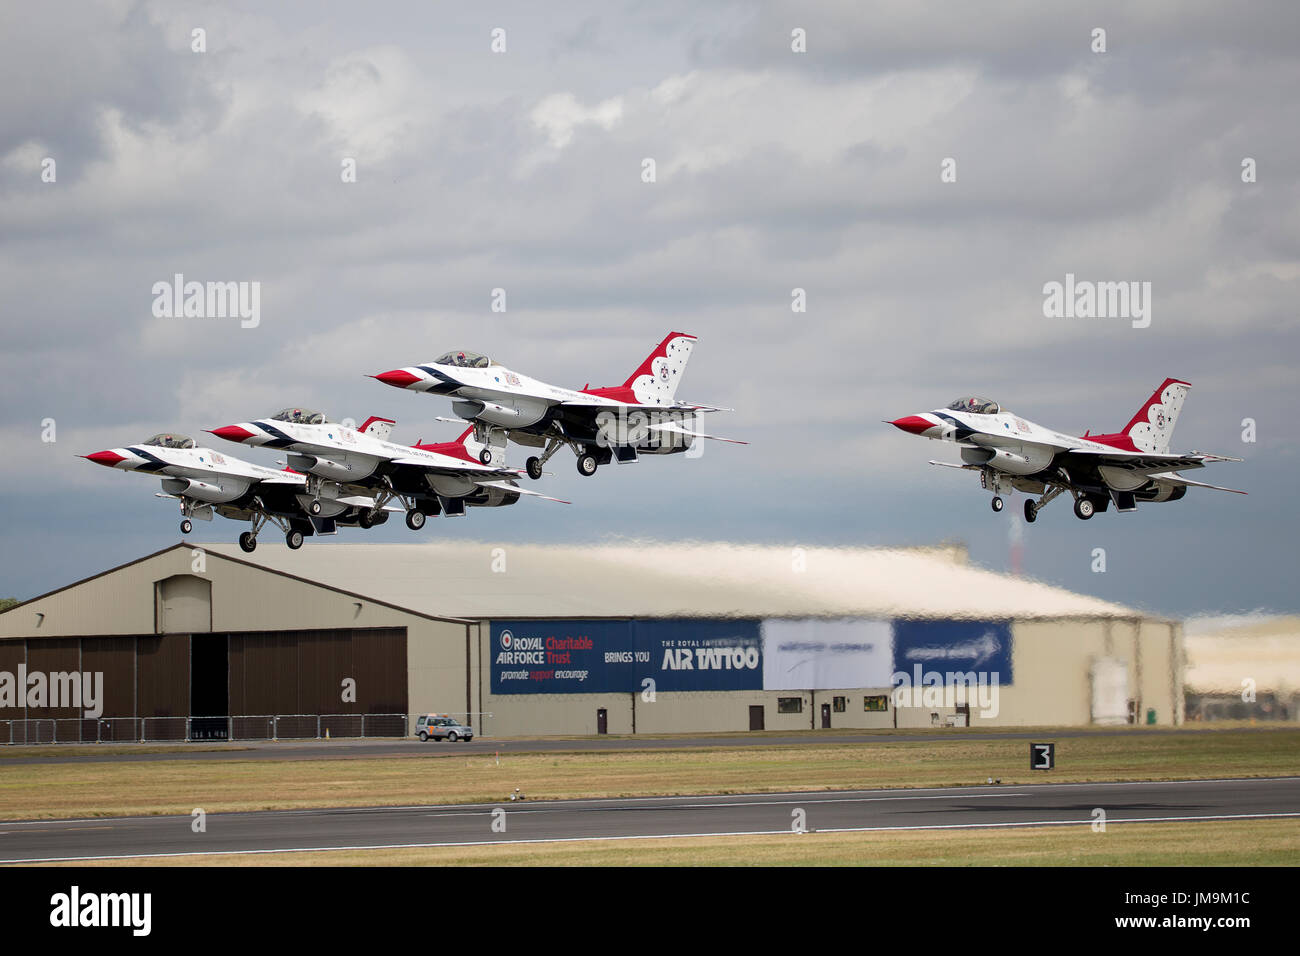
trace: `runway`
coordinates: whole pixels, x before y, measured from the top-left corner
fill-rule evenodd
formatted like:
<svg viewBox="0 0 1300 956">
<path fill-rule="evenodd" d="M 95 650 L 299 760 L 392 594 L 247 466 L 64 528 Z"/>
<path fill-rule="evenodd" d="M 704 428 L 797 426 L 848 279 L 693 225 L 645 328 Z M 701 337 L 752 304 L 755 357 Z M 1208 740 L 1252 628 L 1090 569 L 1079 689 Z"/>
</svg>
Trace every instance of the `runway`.
<svg viewBox="0 0 1300 956">
<path fill-rule="evenodd" d="M 1107 824 L 1300 817 L 1300 777 L 1122 783 L 1078 783 L 924 789 L 605 799 L 260 812 L 207 815 L 205 832 L 194 833 L 191 816 L 159 816 L 0 823 L 0 863 L 108 860 L 140 856 L 185 856 L 222 853 L 391 848 L 789 833 L 800 822 L 808 832 L 834 832 L 1091 825 L 1097 807 L 1105 811 Z"/>
<path fill-rule="evenodd" d="M 1205 733 L 1201 730 L 1147 729 L 1123 727 L 1108 729 L 995 732 L 964 731 L 930 732 L 885 732 L 803 731 L 792 734 L 765 733 L 657 736 L 597 736 L 574 738 L 476 738 L 471 741 L 422 743 L 412 738 L 385 738 L 318 740 L 240 741 L 225 744 L 72 744 L 76 751 L 63 749 L 65 745 L 43 745 L 41 753 L 7 756 L 0 747 L 0 768 L 18 765 L 116 761 L 145 762 L 180 760 L 271 760 L 383 757 L 439 757 L 475 754 L 604 752 L 626 750 L 638 751 L 790 746 L 820 746 L 857 743 L 904 744 L 1012 740 L 1056 740 L 1080 737 L 1173 737 Z M 1219 733 L 1268 733 L 1268 728 L 1236 728 Z M 158 746 L 170 749 L 149 753 L 129 752 L 141 746 Z"/>
</svg>

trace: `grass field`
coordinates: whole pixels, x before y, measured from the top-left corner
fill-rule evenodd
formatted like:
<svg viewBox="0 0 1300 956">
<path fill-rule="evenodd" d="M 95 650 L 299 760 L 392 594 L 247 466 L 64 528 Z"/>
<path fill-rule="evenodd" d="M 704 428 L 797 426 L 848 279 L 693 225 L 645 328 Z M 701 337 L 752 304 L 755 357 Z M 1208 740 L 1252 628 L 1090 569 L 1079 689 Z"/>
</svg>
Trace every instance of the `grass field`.
<svg viewBox="0 0 1300 956">
<path fill-rule="evenodd" d="M 906 866 L 927 865 L 950 866 L 1295 866 L 1300 860 L 1300 829 L 1293 820 L 1111 825 L 1101 834 L 1087 826 L 979 830 L 829 833 L 671 839 L 647 839 L 388 850 L 159 857 L 105 862 L 97 865 L 168 866 L 403 866 L 426 865 L 453 866 Z"/>
<path fill-rule="evenodd" d="M 199 806 L 210 813 L 249 810 L 499 801 L 518 787 L 531 799 L 822 790 L 826 789 L 974 785 L 992 778 L 1011 783 L 1300 775 L 1300 730 L 1234 730 L 1177 734 L 1070 736 L 1057 741 L 1057 770 L 1048 773 L 1029 771 L 1028 742 L 1022 739 L 935 742 L 913 733 L 889 742 L 850 743 L 822 737 L 812 744 L 737 747 L 721 737 L 713 747 L 686 750 L 616 751 L 461 756 L 445 748 L 412 748 L 412 756 L 392 757 L 191 760 L 80 762 L 0 765 L 0 820 L 186 813 Z"/>
</svg>

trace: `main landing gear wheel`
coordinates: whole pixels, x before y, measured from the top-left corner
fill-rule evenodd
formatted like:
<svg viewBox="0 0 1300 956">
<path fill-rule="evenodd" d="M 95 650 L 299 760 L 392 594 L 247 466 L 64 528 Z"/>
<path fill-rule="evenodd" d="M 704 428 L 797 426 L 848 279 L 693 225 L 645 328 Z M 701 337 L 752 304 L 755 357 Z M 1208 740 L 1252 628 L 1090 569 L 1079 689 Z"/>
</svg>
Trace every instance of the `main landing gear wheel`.
<svg viewBox="0 0 1300 956">
<path fill-rule="evenodd" d="M 192 522 L 188 519 L 183 519 L 180 524 L 180 530 L 182 534 L 187 535 L 191 533 L 192 529 Z"/>
<path fill-rule="evenodd" d="M 406 513 L 406 525 L 412 530 L 418 531 L 424 526 L 426 519 L 426 515 L 421 511 L 413 509 Z"/>
<path fill-rule="evenodd" d="M 1004 505 L 1003 499 L 999 496 L 994 496 L 991 503 L 992 510 L 995 512 L 1002 512 Z"/>
<path fill-rule="evenodd" d="M 482 464 L 487 465 L 491 464 L 493 455 L 490 449 L 485 448 L 479 452 L 479 459 Z"/>
<path fill-rule="evenodd" d="M 597 472 L 598 463 L 595 457 L 590 454 L 582 454 L 577 459 L 577 469 L 580 474 L 586 477 L 592 476 Z"/>
<path fill-rule="evenodd" d="M 373 527 L 375 523 L 375 515 L 371 510 L 367 509 L 358 514 L 358 523 L 361 528 L 365 529 L 369 529 Z"/>
<path fill-rule="evenodd" d="M 1036 503 L 1031 499 L 1027 499 L 1024 503 L 1024 517 L 1026 522 L 1033 523 L 1036 519 L 1038 509 Z"/>
<path fill-rule="evenodd" d="M 1090 519 L 1095 512 L 1095 506 L 1091 500 L 1085 497 L 1081 497 L 1075 500 L 1074 510 L 1077 517 L 1084 520 Z"/>
<path fill-rule="evenodd" d="M 304 542 L 304 536 L 302 532 L 295 529 L 286 533 L 286 543 L 289 549 L 294 550 L 301 548 Z"/>
<path fill-rule="evenodd" d="M 543 474 L 543 467 L 539 458 L 534 456 L 527 459 L 526 464 L 527 475 L 533 480 L 539 480 Z"/>
<path fill-rule="evenodd" d="M 254 551 L 256 547 L 256 537 L 249 531 L 242 532 L 238 539 L 239 545 L 244 552 L 250 553 Z"/>
<path fill-rule="evenodd" d="M 320 514 L 322 506 L 319 500 L 314 500 L 310 502 L 308 509 L 311 515 L 316 516 Z"/>
</svg>

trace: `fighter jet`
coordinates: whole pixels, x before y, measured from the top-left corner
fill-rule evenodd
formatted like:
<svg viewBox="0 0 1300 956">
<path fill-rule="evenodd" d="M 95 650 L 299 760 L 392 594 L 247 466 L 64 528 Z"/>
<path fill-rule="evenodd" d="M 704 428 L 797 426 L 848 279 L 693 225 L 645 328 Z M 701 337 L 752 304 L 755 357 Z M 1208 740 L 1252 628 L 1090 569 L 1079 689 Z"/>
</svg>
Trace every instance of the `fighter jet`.
<svg viewBox="0 0 1300 956">
<path fill-rule="evenodd" d="M 1243 459 L 1193 452 L 1182 455 L 1168 453 L 1171 437 L 1190 385 L 1170 377 L 1155 390 L 1120 433 L 1073 437 L 1022 419 L 989 399 L 974 397 L 960 398 L 944 408 L 887 422 L 909 433 L 958 444 L 963 464 L 930 461 L 933 465 L 979 471 L 982 487 L 993 492 L 992 510 L 1003 510 L 1002 495 L 1015 490 L 1042 497 L 1024 501 L 1025 520 L 1032 523 L 1044 506 L 1065 491 L 1073 495 L 1075 515 L 1087 520 L 1113 502 L 1119 512 L 1135 511 L 1138 503 L 1181 500 L 1190 486 L 1242 494 L 1246 492 L 1190 480 L 1177 472 L 1202 467 L 1208 462 L 1239 461 Z"/>
<path fill-rule="evenodd" d="M 454 442 L 407 446 L 387 440 L 395 421 L 371 416 L 359 428 L 328 421 L 320 411 L 288 407 L 270 418 L 215 428 L 209 433 L 236 443 L 287 450 L 287 466 L 306 475 L 309 513 L 315 514 L 320 503 L 314 497 L 332 482 L 346 490 L 374 497 L 375 511 L 362 514 L 358 522 L 365 528 L 392 501 L 400 502 L 409 529 L 420 530 L 430 515 L 463 516 L 466 506 L 494 507 L 515 504 L 521 494 L 562 501 L 517 487 L 518 470 L 480 461 L 470 428 Z"/>
<path fill-rule="evenodd" d="M 226 518 L 252 521 L 252 528 L 239 536 L 239 544 L 246 553 L 255 550 L 258 532 L 269 521 L 285 532 L 288 548 L 299 549 L 306 535 L 334 533 L 336 524 L 359 524 L 362 515 L 371 513 L 375 505 L 373 498 L 343 494 L 333 482 L 318 489 L 315 496 L 307 496 L 305 475 L 256 465 L 197 445 L 191 437 L 174 433 L 161 433 L 141 443 L 80 456 L 106 467 L 161 476 L 162 491 L 157 497 L 178 499 L 182 509 L 181 534 L 192 532 L 192 518 L 211 522 L 214 511 Z"/>
<path fill-rule="evenodd" d="M 563 445 L 575 452 L 579 474 L 593 476 L 600 465 L 616 459 L 621 463 L 635 462 L 640 454 L 672 454 L 686 451 L 697 437 L 742 444 L 747 443 L 708 434 L 694 429 L 698 414 L 731 409 L 677 402 L 674 396 L 697 337 L 675 331 L 666 337 L 621 386 L 575 390 L 558 387 L 520 375 L 480 354 L 467 351 L 450 351 L 431 362 L 383 372 L 371 377 L 394 387 L 451 397 L 459 420 L 473 422 L 484 463 L 502 453 L 507 440 L 545 451 L 525 461 L 529 478 L 540 479 L 547 461 Z"/>
</svg>

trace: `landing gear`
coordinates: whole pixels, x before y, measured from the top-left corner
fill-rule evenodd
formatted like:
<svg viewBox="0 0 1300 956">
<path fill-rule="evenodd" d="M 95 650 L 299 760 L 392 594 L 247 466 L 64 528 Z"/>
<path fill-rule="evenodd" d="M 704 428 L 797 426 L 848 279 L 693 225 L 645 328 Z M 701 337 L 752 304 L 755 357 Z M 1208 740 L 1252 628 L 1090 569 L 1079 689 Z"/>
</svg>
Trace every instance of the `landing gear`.
<svg viewBox="0 0 1300 956">
<path fill-rule="evenodd" d="M 256 549 L 256 537 L 251 531 L 246 531 L 241 533 L 238 539 L 239 545 L 244 552 L 251 553 Z"/>
<path fill-rule="evenodd" d="M 991 507 L 994 512 L 1002 512 L 1004 505 L 1003 499 L 999 496 L 995 495 L 991 502 Z"/>
<path fill-rule="evenodd" d="M 1024 503 L 1024 518 L 1027 523 L 1032 523 L 1036 520 L 1038 507 L 1032 499 L 1027 499 Z"/>
<path fill-rule="evenodd" d="M 536 456 L 527 458 L 526 465 L 527 474 L 532 480 L 538 480 L 542 477 L 543 471 L 542 461 Z"/>
<path fill-rule="evenodd" d="M 370 509 L 364 509 L 358 516 L 358 525 L 364 529 L 369 529 L 373 527 L 375 523 L 375 512 Z"/>
<path fill-rule="evenodd" d="M 322 508 L 320 501 L 315 499 L 310 502 L 308 509 L 309 513 L 314 516 L 318 516 L 321 512 Z"/>
<path fill-rule="evenodd" d="M 286 533 L 286 543 L 289 549 L 296 550 L 302 547 L 304 540 L 304 536 L 302 532 L 296 529 L 292 529 Z"/>
<path fill-rule="evenodd" d="M 577 461 L 577 469 L 580 475 L 587 477 L 593 476 L 596 472 L 598 467 L 598 462 L 594 455 L 587 453 L 583 453 L 578 456 Z"/>
<path fill-rule="evenodd" d="M 424 526 L 426 519 L 425 513 L 417 509 L 412 509 L 406 512 L 406 524 L 410 530 L 418 531 Z"/>
<path fill-rule="evenodd" d="M 187 535 L 191 533 L 192 529 L 192 523 L 188 518 L 181 520 L 180 526 L 180 530 L 183 535 Z"/>
<path fill-rule="evenodd" d="M 483 465 L 490 465 L 493 458 L 493 454 L 490 448 L 485 448 L 480 451 L 478 458 Z"/>
<path fill-rule="evenodd" d="M 1090 519 L 1095 512 L 1095 506 L 1091 499 L 1081 496 L 1076 499 L 1074 506 L 1074 511 L 1077 517 L 1083 520 Z"/>
</svg>

